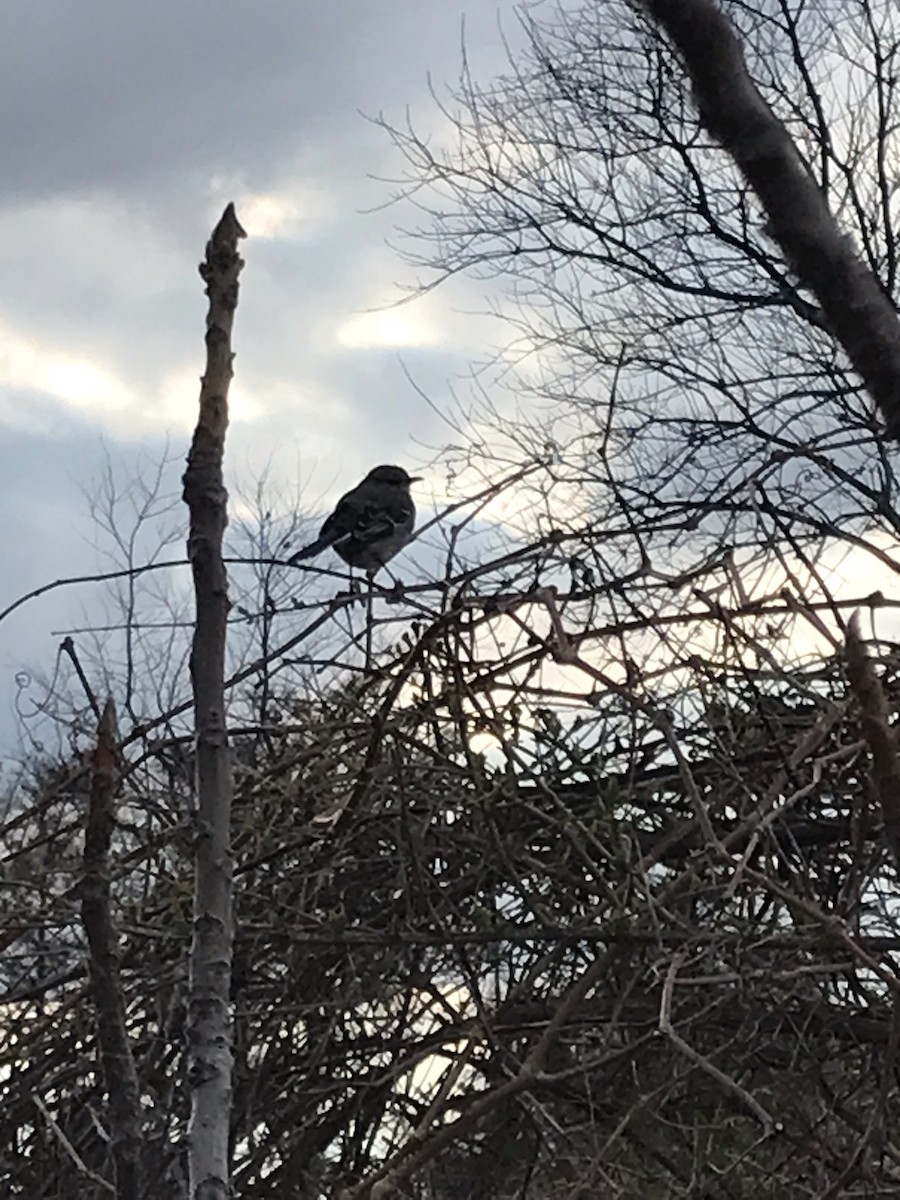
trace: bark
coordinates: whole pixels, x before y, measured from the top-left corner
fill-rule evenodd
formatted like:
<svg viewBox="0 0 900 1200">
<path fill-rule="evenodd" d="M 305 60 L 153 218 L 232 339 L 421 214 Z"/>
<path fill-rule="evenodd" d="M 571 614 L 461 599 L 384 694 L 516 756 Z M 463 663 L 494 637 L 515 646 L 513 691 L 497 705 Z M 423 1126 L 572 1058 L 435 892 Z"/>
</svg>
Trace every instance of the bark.
<svg viewBox="0 0 900 1200">
<path fill-rule="evenodd" d="M 116 713 L 112 699 L 108 699 L 101 715 L 92 765 L 83 857 L 83 874 L 80 886 L 82 920 L 88 940 L 90 985 L 96 1012 L 98 1045 L 108 1104 L 111 1147 L 115 1173 L 115 1194 L 119 1200 L 140 1200 L 141 1121 L 138 1082 L 127 1031 L 125 1005 L 120 976 L 119 939 L 111 916 L 109 850 L 115 817 L 114 804 L 120 781 L 117 751 Z"/>
<path fill-rule="evenodd" d="M 236 250 L 243 232 L 229 204 L 207 244 L 205 262 L 199 266 L 209 300 L 206 339 L 206 371 L 201 382 L 199 415 L 184 477 L 184 499 L 191 515 L 188 548 L 195 590 L 196 618 L 190 663 L 195 718 L 197 810 L 194 913 L 187 1021 L 188 1079 L 192 1097 L 188 1139 L 190 1200 L 219 1200 L 230 1195 L 229 1135 L 232 1097 L 232 1032 L 229 1006 L 233 942 L 233 868 L 230 843 L 232 776 L 225 713 L 225 657 L 228 599 L 222 545 L 227 519 L 227 494 L 223 481 L 224 444 L 228 420 L 227 395 L 232 374 L 231 334 L 238 295 L 238 279 L 243 263 Z"/>
<path fill-rule="evenodd" d="M 824 194 L 801 157 L 791 137 L 761 95 L 748 74 L 741 47 L 731 25 L 712 0 L 636 0 L 678 48 L 689 75 L 702 124 L 729 153 L 756 194 L 767 215 L 767 232 L 776 240 L 800 281 L 814 292 L 822 309 L 827 327 L 840 344 L 880 410 L 890 437 L 900 437 L 900 324 L 896 310 L 876 277 L 857 254 L 849 237 L 840 231 Z"/>
</svg>

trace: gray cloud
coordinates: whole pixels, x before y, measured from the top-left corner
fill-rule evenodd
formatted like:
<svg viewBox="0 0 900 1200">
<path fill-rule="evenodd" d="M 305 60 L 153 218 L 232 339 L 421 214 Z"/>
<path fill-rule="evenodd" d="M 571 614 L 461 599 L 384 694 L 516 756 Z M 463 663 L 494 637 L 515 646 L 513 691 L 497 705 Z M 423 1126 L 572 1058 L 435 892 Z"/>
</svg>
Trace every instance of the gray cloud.
<svg viewBox="0 0 900 1200">
<path fill-rule="evenodd" d="M 74 4 L 48 1 L 39 5 L 20 3 L 6 10 L 6 34 L 0 59 L 0 106 L 6 115 L 0 130 L 7 157 L 4 191 L 17 197 L 146 182 L 152 190 L 157 179 L 186 168 L 216 168 L 235 160 L 252 168 L 273 164 L 285 145 L 339 123 L 338 114 L 359 98 L 359 80 L 367 46 L 376 46 L 381 6 L 270 2 L 260 5 L 233 0 L 186 4 L 165 2 L 147 5 L 139 0 L 112 5 L 96 0 Z"/>
<path fill-rule="evenodd" d="M 5 34 L 0 54 L 0 134 L 5 160 L 0 196 L 19 199 L 79 189 L 146 187 L 152 194 L 161 182 L 186 172 L 217 170 L 278 174 L 280 161 L 304 148 L 326 159 L 328 147 L 356 145 L 364 132 L 355 112 L 403 105 L 421 95 L 428 68 L 440 78 L 456 72 L 462 7 L 433 0 L 337 0 L 329 4 L 274 0 L 252 5 L 243 0 L 160 0 L 149 6 L 141 0 L 83 0 L 75 6 L 66 0 L 19 1 L 5 7 Z M 468 18 L 475 53 L 504 6 L 478 6 Z"/>
</svg>

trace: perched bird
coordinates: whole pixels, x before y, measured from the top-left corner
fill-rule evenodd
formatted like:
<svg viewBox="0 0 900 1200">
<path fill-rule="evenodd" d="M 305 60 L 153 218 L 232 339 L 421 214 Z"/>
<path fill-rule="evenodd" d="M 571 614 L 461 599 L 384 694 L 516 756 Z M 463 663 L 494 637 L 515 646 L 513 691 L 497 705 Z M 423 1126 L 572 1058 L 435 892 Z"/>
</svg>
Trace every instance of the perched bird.
<svg viewBox="0 0 900 1200">
<path fill-rule="evenodd" d="M 408 489 L 421 477 L 412 477 L 400 466 L 382 465 L 371 470 L 362 482 L 339 500 L 333 512 L 325 521 L 316 540 L 293 555 L 288 562 L 293 563 L 315 556 L 330 546 L 349 566 L 361 569 L 372 575 L 389 561 L 411 538 L 415 521 L 415 507 Z"/>
</svg>

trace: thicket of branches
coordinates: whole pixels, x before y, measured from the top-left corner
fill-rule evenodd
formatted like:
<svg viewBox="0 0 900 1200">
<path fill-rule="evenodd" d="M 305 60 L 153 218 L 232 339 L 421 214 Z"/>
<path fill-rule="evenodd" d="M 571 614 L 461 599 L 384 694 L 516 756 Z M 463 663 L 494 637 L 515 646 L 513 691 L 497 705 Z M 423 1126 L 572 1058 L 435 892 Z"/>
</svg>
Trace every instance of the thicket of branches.
<svg viewBox="0 0 900 1200">
<path fill-rule="evenodd" d="M 681 64 L 641 9 L 616 2 L 549 14 L 528 26 L 530 47 L 506 77 L 483 87 L 465 75 L 434 140 L 395 129 L 423 215 L 419 239 L 406 245 L 430 283 L 461 271 L 501 278 L 497 312 L 516 332 L 495 365 L 497 384 L 456 415 L 459 435 L 443 461 L 460 499 L 395 566 L 401 583 L 376 592 L 373 659 L 366 662 L 365 603 L 326 565 L 303 576 L 278 564 L 284 530 L 266 518 L 254 535 L 254 564 L 233 564 L 231 723 L 235 750 L 234 1183 L 241 1196 L 480 1198 L 854 1196 L 894 1194 L 900 1175 L 898 1076 L 897 765 L 891 724 L 900 692 L 896 455 L 811 294 L 784 263 L 742 175 L 699 126 Z M 112 1160 L 76 894 L 89 759 L 70 755 L 36 764 L 8 790 L 3 829 L 0 1181 L 9 1196 L 108 1195 Z M 132 730 L 124 729 L 112 873 L 128 1022 L 143 1105 L 145 1195 L 174 1195 L 183 1180 L 185 955 L 190 934 L 194 767 L 182 685 L 128 693 Z M 842 226 L 892 299 L 896 294 L 898 208 L 891 164 L 896 158 L 900 20 L 892 3 L 726 3 L 741 35 L 751 73 L 800 148 Z M 101 647 L 112 662 L 140 622 L 134 613 Z M 88 709 L 67 718 L 88 751 L 95 719 Z"/>
</svg>

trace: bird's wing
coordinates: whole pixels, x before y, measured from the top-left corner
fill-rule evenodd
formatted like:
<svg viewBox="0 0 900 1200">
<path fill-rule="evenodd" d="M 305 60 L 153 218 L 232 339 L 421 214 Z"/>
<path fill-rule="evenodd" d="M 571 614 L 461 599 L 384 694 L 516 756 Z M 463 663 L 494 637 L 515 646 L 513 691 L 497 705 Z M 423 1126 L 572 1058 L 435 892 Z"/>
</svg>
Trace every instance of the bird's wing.
<svg viewBox="0 0 900 1200">
<path fill-rule="evenodd" d="M 342 497 L 335 509 L 322 526 L 318 540 L 328 545 L 338 545 L 351 539 L 367 543 L 376 542 L 391 535 L 397 528 L 410 525 L 416 515 L 412 499 L 400 492 L 368 496 L 358 488 Z"/>
<path fill-rule="evenodd" d="M 362 484 L 340 498 L 334 510 L 326 519 L 315 542 L 297 552 L 289 561 L 294 562 L 316 555 L 328 547 L 341 546 L 349 542 L 365 545 L 375 544 L 392 537 L 399 528 L 411 534 L 415 519 L 415 506 L 410 496 L 399 489 L 372 489 Z"/>
</svg>

